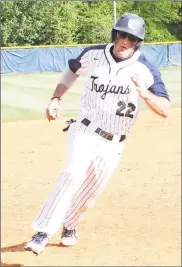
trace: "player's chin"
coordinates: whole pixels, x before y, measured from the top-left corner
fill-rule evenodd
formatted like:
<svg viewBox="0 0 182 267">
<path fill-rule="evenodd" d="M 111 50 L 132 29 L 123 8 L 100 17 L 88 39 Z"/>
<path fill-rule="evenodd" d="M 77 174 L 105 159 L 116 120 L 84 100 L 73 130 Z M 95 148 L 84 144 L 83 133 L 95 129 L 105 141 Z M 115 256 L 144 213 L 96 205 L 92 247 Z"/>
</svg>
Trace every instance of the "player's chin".
<svg viewBox="0 0 182 267">
<path fill-rule="evenodd" d="M 118 53 L 118 57 L 122 59 L 125 59 L 129 57 L 129 55 L 128 50 L 122 50 L 124 51 L 119 51 Z"/>
</svg>

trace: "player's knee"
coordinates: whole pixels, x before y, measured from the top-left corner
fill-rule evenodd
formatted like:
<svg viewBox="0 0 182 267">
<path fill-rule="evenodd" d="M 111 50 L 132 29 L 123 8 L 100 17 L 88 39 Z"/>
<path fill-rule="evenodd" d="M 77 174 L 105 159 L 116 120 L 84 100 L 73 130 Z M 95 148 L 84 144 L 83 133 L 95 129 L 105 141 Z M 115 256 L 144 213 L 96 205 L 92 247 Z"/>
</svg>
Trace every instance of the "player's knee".
<svg viewBox="0 0 182 267">
<path fill-rule="evenodd" d="M 83 169 L 73 165 L 71 165 L 65 169 L 63 173 L 65 174 L 63 175 L 67 177 L 66 180 L 69 181 L 71 182 L 69 183 L 75 184 L 82 183 L 82 180 L 83 182 L 85 175 L 85 171 L 84 173 Z"/>
</svg>

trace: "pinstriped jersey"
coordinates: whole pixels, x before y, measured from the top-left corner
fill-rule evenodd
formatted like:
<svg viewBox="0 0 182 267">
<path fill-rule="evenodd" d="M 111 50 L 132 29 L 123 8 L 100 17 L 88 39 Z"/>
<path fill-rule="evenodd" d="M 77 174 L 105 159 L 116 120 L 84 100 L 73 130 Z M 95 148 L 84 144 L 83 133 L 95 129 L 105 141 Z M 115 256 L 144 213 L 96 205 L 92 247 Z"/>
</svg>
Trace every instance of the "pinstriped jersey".
<svg viewBox="0 0 182 267">
<path fill-rule="evenodd" d="M 100 128 L 105 131 L 114 134 L 126 134 L 130 131 L 135 120 L 136 120 L 139 108 L 139 96 L 135 86 L 130 77 L 136 74 L 145 87 L 156 95 L 165 97 L 169 99 L 166 89 L 161 79 L 160 74 L 146 59 L 142 54 L 140 50 L 135 51 L 131 58 L 116 62 L 111 52 L 112 44 L 107 45 L 102 45 L 85 48 L 81 54 L 75 59 L 69 60 L 69 67 L 71 71 L 78 75 L 87 75 L 88 77 L 84 92 L 81 98 L 78 120 L 85 118 L 89 119 L 95 126 Z"/>
</svg>

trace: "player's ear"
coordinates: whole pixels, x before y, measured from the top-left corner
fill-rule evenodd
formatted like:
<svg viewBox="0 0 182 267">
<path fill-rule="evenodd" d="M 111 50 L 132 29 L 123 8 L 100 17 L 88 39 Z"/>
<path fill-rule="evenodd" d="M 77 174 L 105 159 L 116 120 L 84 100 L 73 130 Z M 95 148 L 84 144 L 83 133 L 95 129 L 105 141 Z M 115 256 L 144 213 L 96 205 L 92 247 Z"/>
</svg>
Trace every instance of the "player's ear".
<svg viewBox="0 0 182 267">
<path fill-rule="evenodd" d="M 117 38 L 117 30 L 113 29 L 112 28 L 111 35 L 111 42 L 113 43 Z"/>
</svg>

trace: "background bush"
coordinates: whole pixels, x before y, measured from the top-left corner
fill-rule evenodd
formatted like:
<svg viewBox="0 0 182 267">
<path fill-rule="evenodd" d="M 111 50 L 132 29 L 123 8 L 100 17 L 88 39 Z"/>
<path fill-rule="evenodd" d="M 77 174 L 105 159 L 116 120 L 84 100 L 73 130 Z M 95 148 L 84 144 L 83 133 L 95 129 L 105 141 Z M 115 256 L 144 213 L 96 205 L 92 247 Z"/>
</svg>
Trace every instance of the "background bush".
<svg viewBox="0 0 182 267">
<path fill-rule="evenodd" d="M 56 1 L 34 1 L 13 1 L 1 2 L 1 46 L 45 45 L 64 44 L 88 44 L 105 43 L 110 42 L 110 33 L 113 26 L 113 3 L 110 1 L 90 2 L 74 1 L 64 1 L 60 2 Z M 147 26 L 145 42 L 177 41 L 181 39 L 181 22 L 182 8 L 180 2 L 172 1 L 145 1 L 126 1 L 123 2 L 117 1 L 117 19 L 122 14 L 126 12 L 133 12 L 143 17 Z"/>
</svg>

